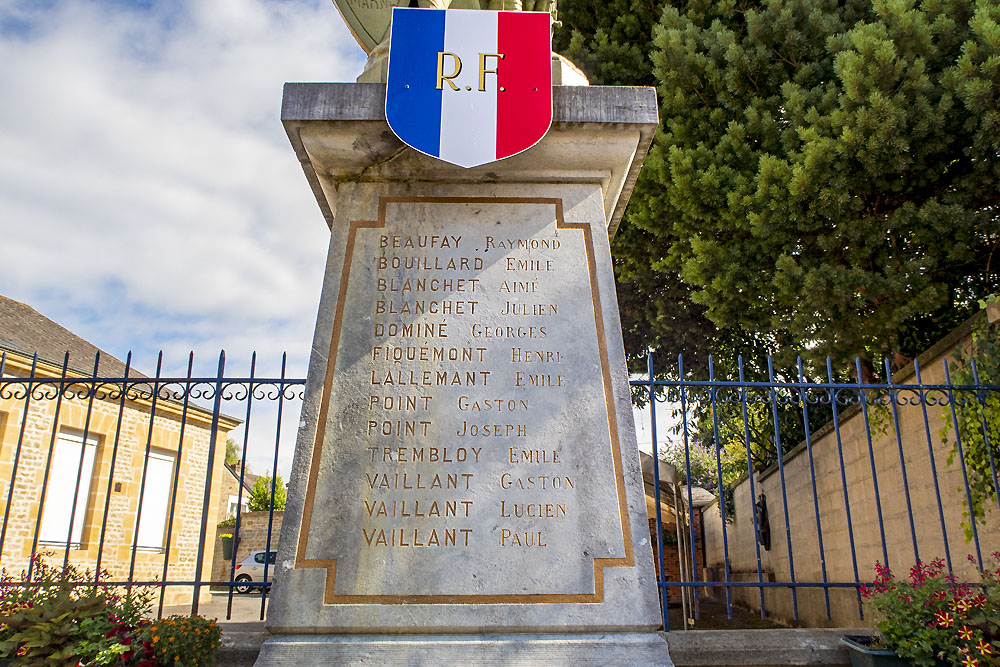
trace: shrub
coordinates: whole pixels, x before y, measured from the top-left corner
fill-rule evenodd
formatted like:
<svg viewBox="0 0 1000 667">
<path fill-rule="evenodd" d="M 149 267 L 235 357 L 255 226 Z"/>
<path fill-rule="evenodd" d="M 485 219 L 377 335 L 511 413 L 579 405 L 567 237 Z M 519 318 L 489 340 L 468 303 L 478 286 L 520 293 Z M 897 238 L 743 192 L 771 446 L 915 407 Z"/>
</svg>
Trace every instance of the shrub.
<svg viewBox="0 0 1000 667">
<path fill-rule="evenodd" d="M 690 484 L 714 492 L 718 486 L 719 467 L 716 461 L 714 447 L 691 439 L 686 450 L 683 442 L 671 441 L 664 443 L 659 451 L 659 455 L 661 460 L 674 466 L 681 477 L 684 483 L 688 483 L 688 464 L 690 464 Z M 730 457 L 729 452 L 720 449 L 720 457 L 722 465 L 722 474 L 724 484 L 729 481 L 727 467 Z"/>
<path fill-rule="evenodd" d="M 939 434 L 945 446 L 951 443 L 947 466 L 959 464 L 967 478 L 970 506 L 968 500 L 963 499 L 964 515 L 962 524 L 967 544 L 974 538 L 973 523 L 986 524 L 988 515 L 997 502 L 994 472 L 1000 460 L 1000 397 L 994 392 L 964 390 L 955 392 L 950 398 L 954 411 L 946 410 L 940 415 L 944 423 Z M 987 316 L 982 318 L 972 331 L 970 349 L 958 349 L 950 379 L 953 385 L 1000 385 L 1000 325 L 990 322 Z M 993 295 L 978 303 L 985 310 L 991 302 L 1000 302 L 1000 297 Z M 960 456 L 958 445 L 959 439 L 964 447 Z M 961 495 L 964 489 L 957 488 Z"/>
<path fill-rule="evenodd" d="M 258 477 L 248 496 L 247 511 L 269 511 L 271 507 L 272 479 L 269 474 Z M 274 482 L 274 491 L 273 506 L 276 511 L 284 510 L 286 502 L 286 493 L 284 484 L 281 475 L 276 475 Z"/>
<path fill-rule="evenodd" d="M 26 664 L 55 666 L 68 664 L 105 665 L 124 665 L 136 656 L 132 646 L 136 630 L 143 624 L 142 617 L 148 610 L 152 596 L 148 590 L 137 588 L 123 593 L 100 586 L 79 586 L 73 584 L 94 582 L 95 576 L 89 571 L 81 572 L 73 564 L 58 569 L 45 563 L 42 556 L 36 554 L 32 559 L 30 578 L 25 570 L 16 578 L 5 571 L 0 571 L 0 581 L 7 585 L 0 589 L 0 655 L 12 656 Z"/>
<path fill-rule="evenodd" d="M 991 568 L 981 569 L 982 583 L 974 586 L 957 582 L 954 577 L 943 573 L 944 561 L 938 558 L 929 564 L 918 563 L 911 569 L 908 581 L 897 581 L 886 566 L 876 563 L 876 579 L 872 586 L 862 587 L 861 594 L 875 610 L 881 643 L 915 665 L 931 667 L 939 660 L 956 667 L 980 667 L 1000 665 L 1000 552 L 994 554 Z M 977 564 L 970 555 L 969 560 Z"/>
<path fill-rule="evenodd" d="M 149 612 L 153 595 L 149 588 L 137 587 L 124 590 L 93 585 L 96 577 L 89 571 L 82 572 L 72 564 L 62 569 L 48 565 L 40 555 L 32 556 L 31 577 L 23 570 L 18 577 L 0 570 L 0 599 L 0 664 L 5 664 L 4 657 L 13 658 L 12 664 L 38 665 L 48 667 L 110 665 L 114 667 L 148 667 L 177 665 L 182 667 L 213 664 L 221 633 L 215 621 L 196 616 L 190 617 L 176 616 L 151 622 L 143 619 Z M 105 579 L 111 576 L 105 570 L 98 579 Z"/>
<path fill-rule="evenodd" d="M 143 640 L 150 646 L 159 664 L 186 667 L 214 664 L 214 658 L 219 646 L 221 631 L 215 621 L 198 616 L 173 616 L 158 620 L 144 628 L 141 635 Z"/>
</svg>

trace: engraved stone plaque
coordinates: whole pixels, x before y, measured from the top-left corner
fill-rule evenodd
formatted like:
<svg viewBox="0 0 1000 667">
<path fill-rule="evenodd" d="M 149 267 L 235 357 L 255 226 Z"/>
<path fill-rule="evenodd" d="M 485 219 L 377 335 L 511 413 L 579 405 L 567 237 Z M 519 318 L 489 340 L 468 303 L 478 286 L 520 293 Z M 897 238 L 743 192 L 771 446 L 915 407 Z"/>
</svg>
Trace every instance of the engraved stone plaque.
<svg viewBox="0 0 1000 667">
<path fill-rule="evenodd" d="M 379 200 L 379 219 L 351 221 L 319 419 L 320 424 L 306 498 L 298 566 L 326 568 L 325 603 L 407 600 L 413 602 L 601 601 L 605 568 L 633 565 L 622 478 L 622 469 L 590 226 L 563 221 L 561 199 L 386 197 Z M 342 508 L 330 521 L 311 522 L 316 510 L 325 507 Z M 540 577 L 537 560 L 560 564 Z"/>
</svg>

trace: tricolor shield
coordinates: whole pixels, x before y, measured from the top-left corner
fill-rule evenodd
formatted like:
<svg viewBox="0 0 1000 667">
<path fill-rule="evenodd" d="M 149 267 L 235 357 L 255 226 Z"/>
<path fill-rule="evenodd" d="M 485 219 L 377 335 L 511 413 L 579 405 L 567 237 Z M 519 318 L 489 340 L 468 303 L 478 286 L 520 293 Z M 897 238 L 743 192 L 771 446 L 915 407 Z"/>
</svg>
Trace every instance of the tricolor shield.
<svg viewBox="0 0 1000 667">
<path fill-rule="evenodd" d="M 423 153 L 463 167 L 473 167 L 508 157 L 530 148 L 548 132 L 552 117 L 551 52 L 551 15 L 546 12 L 525 12 L 474 10 L 442 10 L 395 7 L 392 16 L 385 113 L 391 130 L 406 144 Z"/>
</svg>

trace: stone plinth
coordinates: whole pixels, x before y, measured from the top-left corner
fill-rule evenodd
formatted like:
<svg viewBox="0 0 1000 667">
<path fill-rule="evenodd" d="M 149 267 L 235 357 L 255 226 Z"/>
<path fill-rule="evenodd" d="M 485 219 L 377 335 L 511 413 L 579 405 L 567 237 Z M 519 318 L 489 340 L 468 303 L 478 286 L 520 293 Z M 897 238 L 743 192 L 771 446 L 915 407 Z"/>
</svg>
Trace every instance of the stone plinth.
<svg viewBox="0 0 1000 667">
<path fill-rule="evenodd" d="M 402 146 L 383 120 L 384 87 L 376 84 L 287 84 L 282 119 L 331 230 L 331 240 L 267 628 L 279 637 L 265 644 L 258 664 L 352 664 L 374 659 L 395 663 L 492 663 L 669 664 L 664 641 L 654 632 L 660 620 L 609 247 L 656 123 L 655 96 L 650 88 L 555 88 L 554 128 L 536 147 L 506 160 L 470 170 L 452 166 Z"/>
</svg>

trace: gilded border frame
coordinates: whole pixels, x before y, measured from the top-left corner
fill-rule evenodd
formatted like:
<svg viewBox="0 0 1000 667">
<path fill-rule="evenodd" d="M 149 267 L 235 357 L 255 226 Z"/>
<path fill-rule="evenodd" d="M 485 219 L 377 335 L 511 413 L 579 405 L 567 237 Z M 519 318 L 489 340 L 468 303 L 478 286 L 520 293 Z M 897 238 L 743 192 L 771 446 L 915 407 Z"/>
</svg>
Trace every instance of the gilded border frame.
<svg viewBox="0 0 1000 667">
<path fill-rule="evenodd" d="M 299 529 L 295 565 L 296 569 L 322 568 L 327 570 L 324 592 L 324 605 L 349 604 L 513 604 L 568 603 L 599 603 L 604 601 L 604 569 L 610 567 L 634 567 L 634 554 L 626 500 L 621 453 L 604 324 L 604 315 L 600 297 L 591 225 L 587 223 L 567 223 L 564 218 L 562 198 L 381 196 L 378 202 L 378 220 L 350 221 L 326 368 L 320 399 L 320 407 L 310 463 L 305 502 Z M 304 557 L 308 540 L 308 528 L 310 524 L 328 413 L 356 237 L 358 230 L 384 228 L 387 206 L 399 203 L 464 204 L 473 203 L 554 205 L 557 229 L 580 230 L 583 234 L 599 349 L 620 520 L 625 556 L 617 558 L 594 558 L 594 593 L 557 593 L 468 595 L 454 594 L 412 595 L 336 595 L 335 590 L 337 559 L 308 559 Z"/>
</svg>

